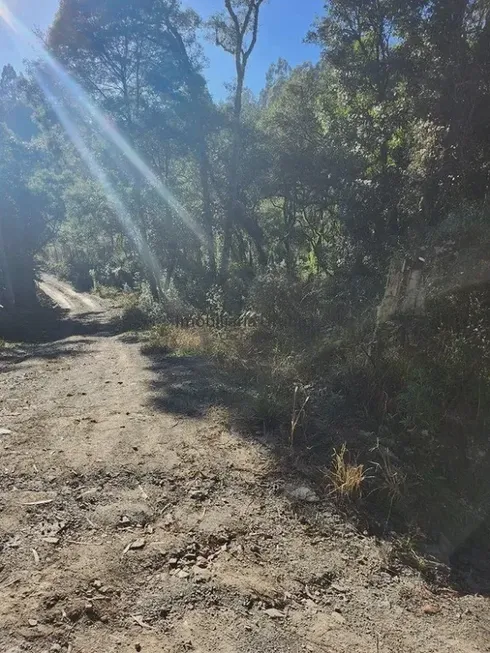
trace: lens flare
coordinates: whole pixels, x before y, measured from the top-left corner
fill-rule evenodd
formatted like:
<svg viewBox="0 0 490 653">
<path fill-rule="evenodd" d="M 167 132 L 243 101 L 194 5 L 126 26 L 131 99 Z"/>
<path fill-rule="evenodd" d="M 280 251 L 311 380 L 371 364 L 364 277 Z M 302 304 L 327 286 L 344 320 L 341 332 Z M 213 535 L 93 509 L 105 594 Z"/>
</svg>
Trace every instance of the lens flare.
<svg viewBox="0 0 490 653">
<path fill-rule="evenodd" d="M 92 101 L 81 87 L 48 52 L 44 50 L 43 58 L 69 93 L 75 103 L 84 108 L 99 128 L 102 134 L 112 142 L 146 181 L 172 209 L 192 232 L 204 243 L 205 239 L 203 232 L 186 210 L 166 187 L 140 156 L 121 134 L 114 125 Z"/>
<path fill-rule="evenodd" d="M 162 272 L 157 260 L 149 248 L 146 240 L 135 224 L 124 204 L 110 182 L 109 178 L 85 143 L 79 131 L 49 87 L 49 82 L 39 71 L 35 73 L 36 80 L 72 142 L 92 174 L 99 182 L 104 190 L 107 198 L 112 205 L 121 224 L 126 233 L 135 245 L 145 265 L 159 285 L 162 277 Z"/>
<path fill-rule="evenodd" d="M 118 149 L 132 166 L 157 193 L 203 244 L 205 239 L 202 229 L 192 219 L 186 210 L 105 115 L 101 110 L 97 108 L 83 89 L 65 70 L 47 50 L 13 14 L 2 0 L 0 0 L 0 17 L 18 38 L 33 50 L 47 66 L 70 97 L 79 113 L 83 116 L 84 111 L 91 117 L 91 125 L 95 124 L 98 128 L 98 134 L 100 138 L 109 140 L 112 146 Z M 54 109 L 67 132 L 91 171 L 100 181 L 116 209 L 125 227 L 128 234 L 129 224 L 133 240 L 139 233 L 136 243 L 140 249 L 144 241 L 145 257 L 150 253 L 149 247 L 139 231 L 135 226 L 129 214 L 113 189 L 107 176 L 87 147 L 66 110 L 62 108 L 47 85 L 47 79 L 42 79 L 38 73 L 36 77 L 49 102 L 55 102 Z"/>
</svg>

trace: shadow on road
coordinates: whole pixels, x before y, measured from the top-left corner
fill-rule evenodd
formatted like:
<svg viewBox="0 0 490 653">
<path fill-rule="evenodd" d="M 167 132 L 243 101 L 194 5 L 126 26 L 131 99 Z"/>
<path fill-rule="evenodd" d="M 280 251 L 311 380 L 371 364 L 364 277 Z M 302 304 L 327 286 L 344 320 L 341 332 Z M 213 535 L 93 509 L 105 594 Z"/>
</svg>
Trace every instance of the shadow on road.
<svg viewBox="0 0 490 653">
<path fill-rule="evenodd" d="M 150 369 L 155 373 L 157 378 L 149 385 L 152 392 L 151 405 L 161 411 L 192 417 L 204 416 L 210 407 L 217 406 L 231 409 L 236 408 L 246 400 L 250 392 L 250 387 L 236 384 L 225 371 L 219 369 L 210 362 L 197 357 L 187 356 L 183 357 L 162 355 L 157 353 L 151 354 L 147 353 L 151 360 Z"/>
<path fill-rule="evenodd" d="M 89 336 L 110 337 L 122 332 L 119 318 L 108 313 L 88 312 L 74 315 L 69 311 L 54 305 L 46 297 L 41 303 L 30 311 L 18 311 L 14 313 L 0 310 L 0 339 L 7 344 L 0 348 L 0 373 L 8 372 L 13 366 L 26 361 L 38 359 L 52 360 L 79 357 L 85 354 L 84 346 L 90 343 Z"/>
<path fill-rule="evenodd" d="M 268 447 L 277 462 L 274 474 L 284 479 L 294 476 L 312 485 L 319 480 L 319 470 L 327 466 L 331 460 L 332 442 L 325 439 L 325 433 L 317 439 L 323 443 L 316 449 L 314 440 L 301 450 L 292 450 L 288 445 L 288 436 L 261 425 L 243 422 L 244 411 L 256 398 L 253 369 L 248 379 L 244 378 L 238 383 L 236 374 L 209 360 L 193 356 L 178 356 L 158 348 L 150 349 L 143 347 L 142 351 L 149 361 L 148 367 L 153 373 L 154 379 L 149 386 L 150 391 L 149 404 L 151 408 L 166 413 L 194 418 L 205 416 L 211 408 L 225 408 L 230 420 L 229 426 L 238 437 L 254 440 Z M 439 587 L 443 585 L 450 586 L 460 593 L 490 595 L 490 564 L 489 523 L 484 520 L 447 558 L 447 552 L 438 559 L 420 563 L 419 571 L 429 584 Z M 382 539 L 393 540 L 405 536 L 407 532 L 402 525 L 386 528 L 386 513 L 376 509 L 376 498 L 353 505 L 341 507 L 344 515 L 354 520 L 362 531 L 366 528 Z M 400 562 L 394 559 L 392 572 L 395 576 L 401 572 Z M 413 562 L 422 560 L 418 554 L 413 556 Z"/>
<path fill-rule="evenodd" d="M 30 344 L 48 343 L 59 341 L 72 336 L 111 336 L 121 332 L 119 321 L 116 317 L 108 317 L 104 314 L 93 312 L 87 312 L 82 314 L 72 315 L 69 311 L 50 304 L 47 302 L 30 311 L 18 311 L 12 314 L 0 309 L 0 338 L 8 342 L 20 342 Z"/>
</svg>

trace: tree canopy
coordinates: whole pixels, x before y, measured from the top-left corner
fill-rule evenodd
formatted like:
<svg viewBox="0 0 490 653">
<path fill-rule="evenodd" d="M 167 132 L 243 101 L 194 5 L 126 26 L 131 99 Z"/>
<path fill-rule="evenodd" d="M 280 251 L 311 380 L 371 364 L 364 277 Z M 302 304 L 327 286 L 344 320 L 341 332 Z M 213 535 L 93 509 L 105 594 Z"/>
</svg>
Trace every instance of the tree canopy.
<svg viewBox="0 0 490 653">
<path fill-rule="evenodd" d="M 443 2 L 383 0 L 331 0 L 307 37 L 322 47 L 321 60 L 292 69 L 284 58 L 271 65 L 263 92 L 257 98 L 246 89 L 247 67 L 259 38 L 262 0 L 224 0 L 222 12 L 206 21 L 176 0 L 63 0 L 45 41 L 49 51 L 134 149 L 176 201 L 165 201 L 86 118 L 75 118 L 90 151 L 103 169 L 159 265 L 149 268 L 116 218 L 118 214 L 98 179 L 91 177 L 52 106 L 37 86 L 36 67 L 45 65 L 34 61 L 25 76 L 18 76 L 10 65 L 3 69 L 0 87 L 0 125 L 4 155 L 1 165 L 2 201 L 2 284 L 11 301 L 25 293 L 15 290 L 16 278 L 28 277 L 31 290 L 36 261 L 48 242 L 65 274 L 88 287 L 91 269 L 102 279 L 115 279 L 111 270 L 123 268 L 139 282 L 146 279 L 157 298 L 172 288 L 201 307 L 212 290 L 220 287 L 231 306 L 246 306 L 249 282 L 269 269 L 283 268 L 296 279 L 353 274 L 382 279 L 393 253 L 419 241 L 464 202 L 485 202 L 488 193 L 490 151 L 489 108 L 490 50 L 489 6 L 484 0 L 452 0 Z M 207 89 L 203 38 L 209 38 L 234 58 L 236 77 L 227 102 L 215 102 Z M 67 99 L 61 84 L 59 96 L 76 117 L 76 101 Z M 18 251 L 22 274 L 6 253 Z M 197 229 L 190 228 L 183 215 L 190 216 Z"/>
</svg>

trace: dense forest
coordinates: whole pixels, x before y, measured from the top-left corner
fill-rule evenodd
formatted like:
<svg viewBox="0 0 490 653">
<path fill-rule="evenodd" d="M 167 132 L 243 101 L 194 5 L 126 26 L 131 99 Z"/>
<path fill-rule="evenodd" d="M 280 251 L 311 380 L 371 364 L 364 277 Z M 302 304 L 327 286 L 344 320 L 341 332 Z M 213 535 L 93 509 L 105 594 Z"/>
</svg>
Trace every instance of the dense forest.
<svg viewBox="0 0 490 653">
<path fill-rule="evenodd" d="M 223 12 L 206 21 L 178 0 L 62 0 L 54 22 L 42 39 L 42 53 L 20 73 L 6 65 L 0 80 L 0 292 L 3 314 L 15 315 L 36 304 L 36 274 L 42 267 L 73 283 L 76 289 L 110 294 L 111 287 L 125 295 L 127 327 L 150 329 L 149 345 L 203 352 L 252 389 L 248 406 L 240 408 L 239 422 L 274 430 L 330 478 L 340 499 L 374 501 L 383 524 L 388 515 L 406 528 L 422 524 L 458 542 L 482 522 L 488 495 L 490 392 L 488 326 L 490 263 L 484 257 L 490 238 L 488 197 L 490 182 L 490 4 L 485 0 L 330 0 L 305 38 L 321 47 L 320 61 L 291 68 L 284 58 L 270 66 L 264 88 L 257 97 L 247 87 L 247 69 L 261 34 L 260 17 L 265 0 L 223 0 Z M 232 57 L 237 74 L 226 101 L 217 102 L 207 89 L 203 39 L 209 39 Z M 174 317 L 218 314 L 249 317 L 246 329 L 177 329 Z M 404 286 L 417 295 L 400 297 Z"/>
</svg>

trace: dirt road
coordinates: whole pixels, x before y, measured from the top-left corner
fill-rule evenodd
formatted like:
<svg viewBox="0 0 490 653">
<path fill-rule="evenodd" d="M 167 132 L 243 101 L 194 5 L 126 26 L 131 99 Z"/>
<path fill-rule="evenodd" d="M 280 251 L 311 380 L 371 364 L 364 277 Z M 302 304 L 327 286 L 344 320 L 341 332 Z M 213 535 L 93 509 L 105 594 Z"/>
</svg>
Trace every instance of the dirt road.
<svg viewBox="0 0 490 653">
<path fill-rule="evenodd" d="M 25 347 L 19 356 L 4 356 L 0 368 L 0 651 L 7 653 L 62 651 L 66 653 L 162 652 L 237 653 L 308 652 L 353 653 L 471 653 L 490 651 L 490 615 L 488 598 L 447 591 L 432 593 L 413 570 L 389 567 L 385 545 L 345 524 L 325 497 L 311 504 L 292 497 L 302 480 L 281 475 L 268 440 L 241 438 L 218 419 L 178 416 L 158 409 L 155 369 L 128 336 L 110 334 L 102 301 L 76 292 L 53 278 L 44 278 L 42 289 L 70 313 L 73 335 L 63 340 Z M 159 374 L 176 365 L 175 358 L 162 359 Z M 88 336 L 82 322 L 89 318 L 99 332 Z"/>
<path fill-rule="evenodd" d="M 98 298 L 90 294 L 77 292 L 68 284 L 58 279 L 52 275 L 44 273 L 41 280 L 38 285 L 41 290 L 57 304 L 60 308 L 69 310 L 72 315 L 82 315 L 91 312 L 99 313 L 103 311 L 104 307 L 104 303 Z"/>
</svg>

